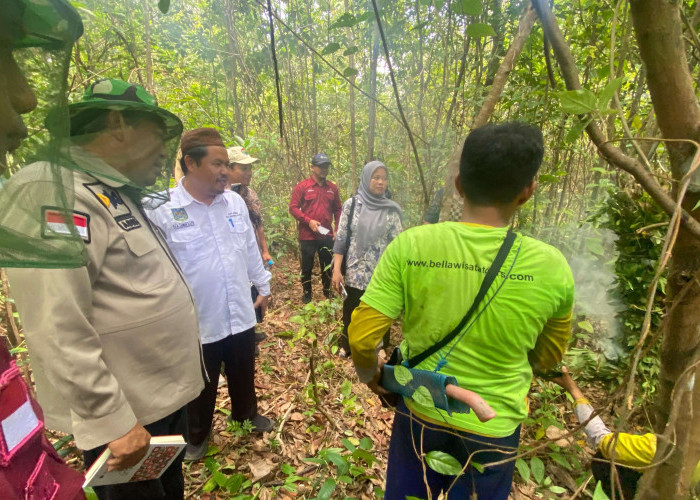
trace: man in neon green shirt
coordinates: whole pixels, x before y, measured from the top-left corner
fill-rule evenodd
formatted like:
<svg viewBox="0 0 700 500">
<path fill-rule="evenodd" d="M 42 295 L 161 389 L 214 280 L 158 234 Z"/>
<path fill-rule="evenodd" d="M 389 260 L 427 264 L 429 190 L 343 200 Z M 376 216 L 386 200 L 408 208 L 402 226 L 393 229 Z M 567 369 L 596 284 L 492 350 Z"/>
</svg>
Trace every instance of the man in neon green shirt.
<svg viewBox="0 0 700 500">
<path fill-rule="evenodd" d="M 498 415 L 484 423 L 473 414 L 452 414 L 408 400 L 400 402 L 395 417 L 390 446 L 385 499 L 426 498 L 428 486 L 434 497 L 449 490 L 448 498 L 470 498 L 475 492 L 480 499 L 508 499 L 515 461 L 491 466 L 487 464 L 508 458 L 517 450 L 520 426 L 527 413 L 526 397 L 532 374 L 552 369 L 561 359 L 569 338 L 574 286 L 570 269 L 560 251 L 535 239 L 518 235 L 499 273 L 467 328 L 450 343 L 415 367 L 456 377 L 459 386 L 479 393 Z M 384 330 L 403 313 L 403 341 L 401 347 L 404 359 L 415 356 L 438 342 L 458 324 L 470 306 L 506 234 L 513 214 L 533 195 L 536 185 L 535 177 L 544 153 L 540 129 L 521 123 L 508 123 L 475 129 L 465 140 L 456 187 L 465 200 L 462 221 L 420 226 L 405 231 L 388 246 L 379 263 L 361 303 L 353 315 L 349 332 L 352 355 L 360 379 L 380 394 L 380 363 L 377 354 Z M 482 473 L 470 466 L 457 478 L 427 469 L 415 452 L 443 451 L 455 457 L 463 466 L 473 453 L 473 461 L 486 466 Z"/>
</svg>

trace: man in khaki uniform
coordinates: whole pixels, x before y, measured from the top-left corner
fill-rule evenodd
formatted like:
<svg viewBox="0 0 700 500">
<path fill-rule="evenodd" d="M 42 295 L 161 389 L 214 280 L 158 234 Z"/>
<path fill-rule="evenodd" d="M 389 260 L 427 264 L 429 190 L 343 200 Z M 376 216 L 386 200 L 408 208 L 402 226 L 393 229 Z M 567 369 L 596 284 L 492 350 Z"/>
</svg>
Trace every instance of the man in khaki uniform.
<svg viewBox="0 0 700 500">
<path fill-rule="evenodd" d="M 47 427 L 74 434 L 77 446 L 85 451 L 86 467 L 108 446 L 114 456 L 110 466 L 118 469 L 134 465 L 145 455 L 151 435 L 186 434 L 184 406 L 204 388 L 200 345 L 195 307 L 188 285 L 158 231 L 150 225 L 138 200 L 145 194 L 142 187 L 153 183 L 165 164 L 165 141 L 179 138 L 183 126 L 178 118 L 160 107 L 143 88 L 117 80 L 101 80 L 88 88 L 82 101 L 69 106 L 71 146 L 58 162 L 67 200 L 74 199 L 73 210 L 57 208 L 57 200 L 45 199 L 44 184 L 55 182 L 50 175 L 53 164 L 41 161 L 23 168 L 3 188 L 6 206 L 12 207 L 2 224 L 15 221 L 20 228 L 23 220 L 39 215 L 42 223 L 36 229 L 46 241 L 81 238 L 87 260 L 86 266 L 70 269 L 8 269 L 13 294 L 22 319 L 36 381 L 38 397 L 45 411 Z M 95 488 L 100 498 L 183 498 L 184 488 L 180 456 L 159 480 L 130 483 Z"/>
</svg>

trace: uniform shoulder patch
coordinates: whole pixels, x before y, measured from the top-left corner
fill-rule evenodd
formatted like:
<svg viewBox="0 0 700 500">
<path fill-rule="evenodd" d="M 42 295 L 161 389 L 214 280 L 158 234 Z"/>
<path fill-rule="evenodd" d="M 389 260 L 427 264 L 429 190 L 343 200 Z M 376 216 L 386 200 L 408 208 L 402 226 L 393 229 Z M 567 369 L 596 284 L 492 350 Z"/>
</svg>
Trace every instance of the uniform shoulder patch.
<svg viewBox="0 0 700 500">
<path fill-rule="evenodd" d="M 109 213 L 120 227 L 125 231 L 130 231 L 135 229 L 142 228 L 141 224 L 133 214 L 130 208 L 124 201 L 120 193 L 114 188 L 110 187 L 98 182 L 82 184 L 92 194 Z"/>
<path fill-rule="evenodd" d="M 42 219 L 41 236 L 46 239 L 55 238 L 63 238 L 75 236 L 76 232 L 86 243 L 90 243 L 91 236 L 90 231 L 90 217 L 88 214 L 74 210 L 70 210 L 49 206 L 42 206 Z"/>
</svg>

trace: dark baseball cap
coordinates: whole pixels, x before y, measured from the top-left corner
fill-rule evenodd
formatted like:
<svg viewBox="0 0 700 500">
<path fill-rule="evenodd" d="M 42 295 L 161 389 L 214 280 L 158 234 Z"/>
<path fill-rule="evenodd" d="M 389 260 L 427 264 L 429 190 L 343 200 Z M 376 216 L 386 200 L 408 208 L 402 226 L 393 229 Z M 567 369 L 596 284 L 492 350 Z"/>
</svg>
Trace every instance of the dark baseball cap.
<svg viewBox="0 0 700 500">
<path fill-rule="evenodd" d="M 312 158 L 311 163 L 313 165 L 321 167 L 326 166 L 332 166 L 332 162 L 331 162 L 326 154 L 321 152 L 322 153 L 318 153 Z"/>
</svg>

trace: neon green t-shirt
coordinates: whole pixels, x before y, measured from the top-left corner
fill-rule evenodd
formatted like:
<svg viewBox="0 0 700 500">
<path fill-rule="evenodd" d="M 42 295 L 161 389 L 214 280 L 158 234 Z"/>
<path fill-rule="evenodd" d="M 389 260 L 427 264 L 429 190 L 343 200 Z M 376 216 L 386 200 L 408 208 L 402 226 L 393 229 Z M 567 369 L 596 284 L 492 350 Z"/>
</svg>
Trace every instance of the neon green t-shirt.
<svg viewBox="0 0 700 500">
<path fill-rule="evenodd" d="M 459 386 L 479 393 L 497 411 L 497 417 L 482 424 L 473 413 L 448 416 L 446 412 L 407 400 L 407 405 L 417 413 L 435 421 L 487 436 L 502 437 L 510 435 L 527 415 L 526 398 L 532 376 L 527 354 L 534 346 L 548 319 L 568 317 L 573 307 L 574 284 L 570 268 L 561 253 L 554 247 L 529 237 L 518 235 L 500 273 L 473 317 L 493 298 L 484 311 L 462 338 L 458 337 L 445 348 L 422 362 L 417 368 L 434 371 L 440 358 L 452 348 L 441 373 L 456 376 Z M 505 236 L 507 229 L 447 222 L 439 224 L 419 226 L 403 232 L 387 247 L 361 300 L 388 317 L 395 319 L 404 313 L 402 351 L 405 359 L 424 351 L 449 333 L 461 320 L 470 306 Z"/>
</svg>

